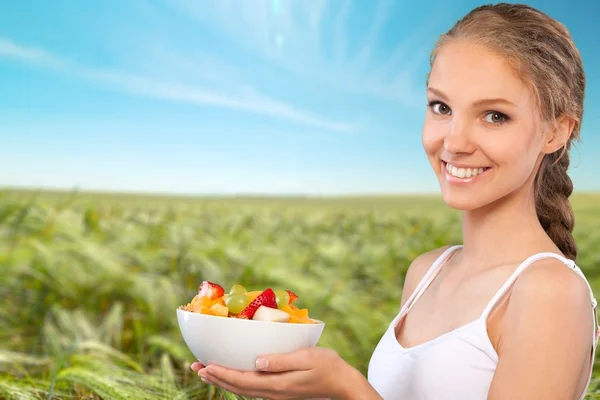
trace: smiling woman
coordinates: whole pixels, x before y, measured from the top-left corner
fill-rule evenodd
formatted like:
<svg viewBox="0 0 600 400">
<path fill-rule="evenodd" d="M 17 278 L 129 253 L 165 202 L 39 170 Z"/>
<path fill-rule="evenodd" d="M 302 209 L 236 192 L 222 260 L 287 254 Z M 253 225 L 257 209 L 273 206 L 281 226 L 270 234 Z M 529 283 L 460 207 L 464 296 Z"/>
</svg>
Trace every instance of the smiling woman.
<svg viewBox="0 0 600 400">
<path fill-rule="evenodd" d="M 271 373 L 244 373 L 196 363 L 191 367 L 205 380 L 239 394 L 277 399 L 304 398 L 425 400 L 582 399 L 589 384 L 598 337 L 595 299 L 588 282 L 575 262 L 577 251 L 571 232 L 573 228 L 573 214 L 568 200 L 573 186 L 567 174 L 571 142 L 578 138 L 582 118 L 585 78 L 580 56 L 566 28 L 540 11 L 524 5 L 497 4 L 475 8 L 442 37 L 434 50 L 427 85 L 428 106 L 422 136 L 424 150 L 438 179 L 445 203 L 462 212 L 463 243 L 436 249 L 417 257 L 409 268 L 402 292 L 401 309 L 384 333 L 370 360 L 368 381 L 333 352 L 317 347 L 283 355 L 266 355 L 257 361 L 258 368 Z"/>
</svg>

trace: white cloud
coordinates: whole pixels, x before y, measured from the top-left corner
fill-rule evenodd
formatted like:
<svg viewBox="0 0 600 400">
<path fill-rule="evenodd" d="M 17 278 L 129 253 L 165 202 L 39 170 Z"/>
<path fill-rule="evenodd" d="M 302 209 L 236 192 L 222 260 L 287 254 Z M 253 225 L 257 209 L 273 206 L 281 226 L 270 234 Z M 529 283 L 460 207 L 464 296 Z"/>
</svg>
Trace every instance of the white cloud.
<svg viewBox="0 0 600 400">
<path fill-rule="evenodd" d="M 334 23 L 333 42 L 333 53 L 334 59 L 336 66 L 341 66 L 344 60 L 344 57 L 347 49 L 346 34 L 346 30 L 345 32 L 347 22 L 348 14 L 350 11 L 350 0 L 346 0 L 341 8 L 338 13 Z"/>
<path fill-rule="evenodd" d="M 364 73 L 366 71 L 372 61 L 374 48 L 377 47 L 377 42 L 380 38 L 381 31 L 387 21 L 388 16 L 389 18 L 391 4 L 390 0 L 386 0 L 378 3 L 375 13 L 374 20 L 361 48 L 352 63 L 355 69 Z"/>
<path fill-rule="evenodd" d="M 56 69 L 61 72 L 73 74 L 91 81 L 106 83 L 117 89 L 133 94 L 156 98 L 171 101 L 213 106 L 251 112 L 266 115 L 317 128 L 342 132 L 354 131 L 357 127 L 351 123 L 327 119 L 297 108 L 290 104 L 262 94 L 249 86 L 237 87 L 236 93 L 208 89 L 197 85 L 193 86 L 186 83 L 161 80 L 146 76 L 84 66 L 69 61 L 44 50 L 21 45 L 7 38 L 0 38 L 0 56 L 26 62 L 32 64 Z"/>
<path fill-rule="evenodd" d="M 359 49 L 355 55 L 350 53 L 348 36 L 357 37 L 349 17 L 352 10 L 352 3 L 347 0 L 341 4 L 337 2 L 280 0 L 279 13 L 274 12 L 272 0 L 239 1 L 233 0 L 220 0 L 216 2 L 199 2 L 191 0 L 167 0 L 170 5 L 195 19 L 203 26 L 208 26 L 254 54 L 259 54 L 265 59 L 289 70 L 301 79 L 318 80 L 346 92 L 361 95 L 367 95 L 401 103 L 406 106 L 423 105 L 419 100 L 424 94 L 424 80 L 415 74 L 422 63 L 429 55 L 413 50 L 420 47 L 421 33 L 431 26 L 436 17 L 432 15 L 401 43 L 392 57 L 381 66 L 381 55 L 377 53 L 382 31 L 389 22 L 393 0 L 384 0 L 374 3 L 375 11 L 369 29 L 360 40 Z M 324 42 L 333 42 L 333 57 L 328 57 L 324 52 Z M 279 49 L 275 43 L 277 34 L 284 38 L 283 48 Z M 330 6 L 335 19 L 325 18 L 326 4 Z M 329 24 L 333 25 L 331 31 L 327 29 Z"/>
<path fill-rule="evenodd" d="M 39 49 L 23 47 L 6 38 L 0 37 L 0 56 L 26 61 L 32 63 L 56 67 L 64 67 L 65 63 L 61 60 L 44 51 Z"/>
</svg>

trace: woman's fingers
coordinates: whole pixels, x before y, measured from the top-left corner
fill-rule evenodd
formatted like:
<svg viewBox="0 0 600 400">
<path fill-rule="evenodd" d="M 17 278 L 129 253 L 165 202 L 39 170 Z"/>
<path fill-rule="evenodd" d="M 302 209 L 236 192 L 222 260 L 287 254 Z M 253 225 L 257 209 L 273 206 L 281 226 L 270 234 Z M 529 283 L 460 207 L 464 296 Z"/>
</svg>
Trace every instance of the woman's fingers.
<svg viewBox="0 0 600 400">
<path fill-rule="evenodd" d="M 204 365 L 202 363 L 198 362 L 195 362 L 191 364 L 191 369 L 196 373 L 203 368 L 204 368 Z"/>
<path fill-rule="evenodd" d="M 278 372 L 309 370 L 315 366 L 311 364 L 310 351 L 308 350 L 302 349 L 300 350 L 289 353 L 262 356 L 257 360 L 256 365 L 259 371 Z"/>
<path fill-rule="evenodd" d="M 203 374 L 206 374 L 206 378 L 202 380 L 208 384 L 217 386 L 229 392 L 239 395 L 254 398 L 261 398 L 265 397 L 265 392 L 260 392 L 254 391 L 248 388 L 236 386 L 228 382 L 223 381 L 216 376 L 209 373 L 204 372 L 203 370 Z"/>
</svg>

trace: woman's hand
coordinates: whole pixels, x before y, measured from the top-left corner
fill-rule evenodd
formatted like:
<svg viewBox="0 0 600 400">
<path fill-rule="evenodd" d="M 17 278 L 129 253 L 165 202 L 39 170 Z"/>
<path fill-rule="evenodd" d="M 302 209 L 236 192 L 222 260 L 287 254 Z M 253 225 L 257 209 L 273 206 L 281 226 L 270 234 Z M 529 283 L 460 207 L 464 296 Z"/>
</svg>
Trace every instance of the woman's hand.
<svg viewBox="0 0 600 400">
<path fill-rule="evenodd" d="M 262 372 L 241 372 L 214 365 L 204 366 L 196 361 L 191 367 L 207 383 L 218 386 L 230 392 L 243 396 L 273 399 L 299 399 L 316 398 L 345 399 L 358 398 L 365 400 L 369 398 L 380 398 L 360 373 L 342 360 L 335 351 L 321 347 L 312 347 L 285 354 L 263 356 L 257 359 L 256 366 Z"/>
</svg>

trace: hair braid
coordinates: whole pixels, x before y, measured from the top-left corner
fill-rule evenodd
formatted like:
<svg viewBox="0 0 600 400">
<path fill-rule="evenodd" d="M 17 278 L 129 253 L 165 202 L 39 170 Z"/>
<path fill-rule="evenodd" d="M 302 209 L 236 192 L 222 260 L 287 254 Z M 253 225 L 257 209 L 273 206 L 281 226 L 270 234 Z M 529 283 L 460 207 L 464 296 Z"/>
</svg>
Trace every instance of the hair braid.
<svg viewBox="0 0 600 400">
<path fill-rule="evenodd" d="M 574 215 L 568 199 L 573 190 L 573 184 L 567 172 L 570 162 L 568 153 L 566 151 L 562 154 L 558 151 L 544 157 L 535 184 L 535 200 L 537 215 L 542 226 L 548 235 L 566 257 L 575 260 L 577 253 L 577 248 L 572 233 L 574 226 Z"/>
</svg>

